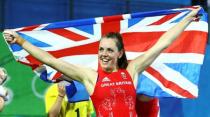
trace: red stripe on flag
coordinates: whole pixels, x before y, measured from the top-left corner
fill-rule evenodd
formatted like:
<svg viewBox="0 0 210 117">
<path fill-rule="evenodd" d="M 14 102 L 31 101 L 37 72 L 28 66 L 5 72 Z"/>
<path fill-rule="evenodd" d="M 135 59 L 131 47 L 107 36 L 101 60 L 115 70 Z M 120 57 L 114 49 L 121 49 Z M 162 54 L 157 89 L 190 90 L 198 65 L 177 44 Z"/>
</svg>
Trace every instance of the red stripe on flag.
<svg viewBox="0 0 210 117">
<path fill-rule="evenodd" d="M 59 80 L 59 78 L 63 75 L 59 72 L 55 72 L 57 73 L 54 75 L 52 80 Z"/>
<path fill-rule="evenodd" d="M 56 57 L 58 58 L 67 56 L 78 55 L 94 54 L 97 54 L 98 52 L 98 50 L 99 42 L 93 42 L 95 43 L 85 44 L 87 45 L 78 46 L 70 48 L 63 49 L 61 50 L 48 52 L 50 53 Z"/>
<path fill-rule="evenodd" d="M 164 17 L 157 21 L 149 25 L 162 25 L 160 24 L 164 23 L 169 20 L 173 18 L 179 14 L 180 13 L 175 13 L 177 14 L 172 14 L 164 16 Z"/>
<path fill-rule="evenodd" d="M 54 57 L 59 58 L 67 56 L 78 55 L 84 55 L 93 54 L 97 54 L 98 52 L 98 50 L 99 42 L 96 42 L 92 43 L 80 46 L 73 47 L 60 50 L 54 51 L 47 51 L 54 56 Z M 26 58 L 26 59 L 35 64 L 40 64 L 40 62 L 30 55 L 29 54 Z"/>
<path fill-rule="evenodd" d="M 154 78 L 155 78 L 162 83 L 163 86 L 164 84 L 164 87 L 168 88 L 180 95 L 184 97 L 193 98 L 195 98 L 195 96 L 193 95 L 188 91 L 182 88 L 178 85 L 171 81 L 169 81 L 162 76 L 159 72 L 154 69 L 150 67 L 149 66 L 146 70 L 146 71 L 154 76 Z"/>
<path fill-rule="evenodd" d="M 205 50 L 204 46 L 206 45 L 207 39 L 207 34 L 206 32 L 192 31 L 184 31 L 178 38 L 178 39 L 173 42 L 164 52 L 165 53 L 197 53 L 204 54 Z M 143 52 L 147 50 L 152 47 L 164 32 L 133 32 L 129 33 L 126 33 L 122 34 L 125 47 L 126 51 L 137 52 Z M 192 35 L 193 33 L 193 37 Z"/>
<path fill-rule="evenodd" d="M 79 41 L 87 39 L 87 37 L 82 36 L 71 31 L 64 29 L 50 29 L 52 30 L 47 30 L 49 31 L 56 34 L 61 36 L 64 37 L 65 37 L 74 41 Z"/>
<path fill-rule="evenodd" d="M 17 31 L 31 31 L 40 26 L 41 25 L 35 25 L 31 26 L 25 27 L 22 29 Z"/>
<path fill-rule="evenodd" d="M 30 55 L 25 58 L 31 63 L 20 62 L 26 65 L 28 65 L 32 67 L 32 69 L 34 69 L 41 65 L 42 65 L 42 63 Z"/>
<path fill-rule="evenodd" d="M 36 64 L 32 63 L 28 63 L 20 61 L 17 61 L 23 64 L 31 67 L 32 69 L 33 70 L 40 66 L 41 65 L 42 65 L 40 62 Z"/>
<path fill-rule="evenodd" d="M 120 30 L 120 22 L 109 22 L 107 23 L 103 23 L 101 24 L 102 28 L 101 31 L 102 35 L 105 35 L 110 32 L 119 32 Z"/>
<path fill-rule="evenodd" d="M 112 16 L 107 16 L 103 17 L 104 23 L 110 22 L 110 21 L 112 22 L 115 21 L 113 22 L 118 21 L 124 20 L 123 19 L 122 15 L 116 15 Z"/>
<path fill-rule="evenodd" d="M 124 19 L 123 18 L 122 15 L 117 15 L 115 16 L 109 16 L 103 17 L 103 19 L 105 23 L 102 23 L 101 26 L 102 27 L 101 30 L 102 35 L 104 35 L 110 32 L 120 32 L 120 20 Z"/>
</svg>

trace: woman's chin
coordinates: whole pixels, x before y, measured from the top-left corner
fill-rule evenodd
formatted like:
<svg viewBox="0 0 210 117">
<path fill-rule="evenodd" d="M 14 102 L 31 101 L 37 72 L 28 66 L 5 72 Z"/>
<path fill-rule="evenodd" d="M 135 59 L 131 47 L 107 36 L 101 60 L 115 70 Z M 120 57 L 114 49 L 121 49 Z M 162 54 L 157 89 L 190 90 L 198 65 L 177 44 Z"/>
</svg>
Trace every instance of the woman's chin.
<svg viewBox="0 0 210 117">
<path fill-rule="evenodd" d="M 105 66 L 102 66 L 102 69 L 105 71 L 107 71 L 109 68 Z"/>
</svg>

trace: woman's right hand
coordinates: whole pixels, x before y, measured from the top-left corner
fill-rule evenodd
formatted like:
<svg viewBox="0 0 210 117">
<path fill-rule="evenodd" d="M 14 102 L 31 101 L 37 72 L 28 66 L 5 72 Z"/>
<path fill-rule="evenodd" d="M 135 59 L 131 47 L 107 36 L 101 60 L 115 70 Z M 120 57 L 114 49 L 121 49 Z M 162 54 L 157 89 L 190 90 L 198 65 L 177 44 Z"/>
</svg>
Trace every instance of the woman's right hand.
<svg viewBox="0 0 210 117">
<path fill-rule="evenodd" d="M 3 35 L 6 41 L 10 44 L 21 42 L 20 40 L 22 39 L 20 37 L 15 31 L 11 30 L 4 30 Z"/>
</svg>

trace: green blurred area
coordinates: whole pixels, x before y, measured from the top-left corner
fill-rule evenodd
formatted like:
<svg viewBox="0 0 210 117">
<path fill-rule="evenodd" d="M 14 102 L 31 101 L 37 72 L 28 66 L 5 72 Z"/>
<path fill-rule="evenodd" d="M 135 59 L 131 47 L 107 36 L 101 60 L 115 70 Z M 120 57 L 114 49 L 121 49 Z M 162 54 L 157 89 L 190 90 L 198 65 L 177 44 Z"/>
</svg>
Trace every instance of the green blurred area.
<svg viewBox="0 0 210 117">
<path fill-rule="evenodd" d="M 45 111 L 44 101 L 43 97 L 46 90 L 49 84 L 46 83 L 39 79 L 32 71 L 30 67 L 21 64 L 15 61 L 15 60 L 12 54 L 8 48 L 2 36 L 2 33 L 0 33 L 0 66 L 5 68 L 7 71 L 9 75 L 9 80 L 7 80 L 4 84 L 5 87 L 9 89 L 9 95 L 11 96 L 10 100 L 6 103 L 6 105 L 4 109 L 0 114 L 1 117 L 44 117 L 46 116 Z"/>
</svg>

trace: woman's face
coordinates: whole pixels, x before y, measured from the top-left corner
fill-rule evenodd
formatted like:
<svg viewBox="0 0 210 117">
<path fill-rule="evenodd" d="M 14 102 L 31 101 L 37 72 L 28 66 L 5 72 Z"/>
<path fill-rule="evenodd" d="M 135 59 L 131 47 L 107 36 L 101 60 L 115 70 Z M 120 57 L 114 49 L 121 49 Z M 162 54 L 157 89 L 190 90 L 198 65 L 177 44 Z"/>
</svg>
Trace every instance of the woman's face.
<svg viewBox="0 0 210 117">
<path fill-rule="evenodd" d="M 118 65 L 117 64 L 118 58 L 120 58 L 122 56 L 121 51 L 119 51 L 116 45 L 116 43 L 114 39 L 112 39 L 102 38 L 99 45 L 99 49 L 98 53 L 100 66 L 101 66 L 104 71 L 108 72 L 112 72 L 117 70 L 118 69 Z"/>
</svg>

